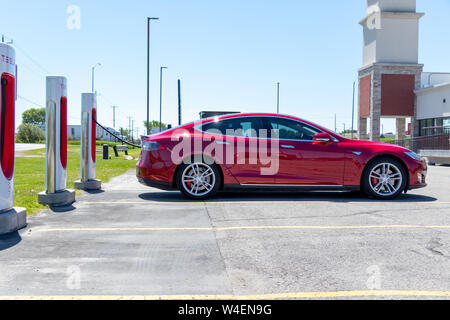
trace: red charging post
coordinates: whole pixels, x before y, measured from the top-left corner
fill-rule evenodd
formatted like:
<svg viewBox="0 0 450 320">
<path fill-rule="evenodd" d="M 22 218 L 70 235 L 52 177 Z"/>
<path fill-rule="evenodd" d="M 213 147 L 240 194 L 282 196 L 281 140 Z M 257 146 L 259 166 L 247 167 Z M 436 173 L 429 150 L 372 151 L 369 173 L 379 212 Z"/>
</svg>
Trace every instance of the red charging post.
<svg viewBox="0 0 450 320">
<path fill-rule="evenodd" d="M 16 231 L 26 226 L 26 210 L 23 208 L 13 208 L 14 196 L 14 174 L 15 120 L 16 82 L 16 76 L 15 51 L 13 47 L 4 43 L 0 43 L 0 82 L 1 86 L 0 95 L 0 169 L 0 234 L 4 234 Z"/>
<path fill-rule="evenodd" d="M 96 95 L 93 93 L 82 93 L 82 100 L 81 125 L 81 142 L 80 140 L 81 153 L 80 180 L 74 182 L 75 188 L 82 190 L 97 190 L 101 189 L 101 181 L 95 178 L 96 148 L 96 122 L 94 121 L 97 117 L 97 106 Z"/>
<path fill-rule="evenodd" d="M 43 205 L 48 205 L 51 207 L 61 207 L 71 205 L 75 200 L 75 191 L 66 189 L 67 181 L 67 78 L 58 76 L 49 76 L 46 80 L 46 93 L 47 97 L 46 102 L 46 190 L 38 194 L 38 202 Z"/>
</svg>

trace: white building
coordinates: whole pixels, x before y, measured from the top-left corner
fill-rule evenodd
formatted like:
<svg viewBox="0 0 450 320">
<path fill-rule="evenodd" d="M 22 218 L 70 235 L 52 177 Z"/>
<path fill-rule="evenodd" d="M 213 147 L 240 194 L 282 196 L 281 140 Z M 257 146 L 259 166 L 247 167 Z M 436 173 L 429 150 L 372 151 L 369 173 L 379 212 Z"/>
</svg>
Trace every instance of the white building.
<svg viewBox="0 0 450 320">
<path fill-rule="evenodd" d="M 421 79 L 421 88 L 416 90 L 415 91 L 418 106 L 417 113 L 417 119 L 419 123 L 419 136 L 425 136 L 439 134 L 445 132 L 450 132 L 450 73 L 424 72 Z"/>
<path fill-rule="evenodd" d="M 401 141 L 405 141 L 406 120 L 411 118 L 411 126 L 408 130 L 413 137 L 436 135 L 450 132 L 450 73 L 430 72 L 423 72 L 424 65 L 419 62 L 419 21 L 425 14 L 416 11 L 416 0 L 367 0 L 367 15 L 360 23 L 363 28 L 363 61 L 362 66 L 359 70 L 359 114 L 358 123 L 360 140 L 367 138 L 367 128 L 370 133 L 370 139 L 376 141 L 380 139 L 380 118 L 395 118 L 397 127 L 396 132 L 396 138 Z"/>
<path fill-rule="evenodd" d="M 68 139 L 77 140 L 79 140 L 81 136 L 81 126 L 79 125 L 68 125 L 68 132 L 67 130 Z M 116 141 L 117 139 L 115 138 L 106 131 L 101 128 L 101 127 L 97 126 L 96 133 L 96 138 L 97 140 L 106 141 Z M 108 127 L 106 127 L 107 130 L 112 133 L 120 137 L 121 137 L 120 133 L 116 130 L 112 128 Z"/>
</svg>

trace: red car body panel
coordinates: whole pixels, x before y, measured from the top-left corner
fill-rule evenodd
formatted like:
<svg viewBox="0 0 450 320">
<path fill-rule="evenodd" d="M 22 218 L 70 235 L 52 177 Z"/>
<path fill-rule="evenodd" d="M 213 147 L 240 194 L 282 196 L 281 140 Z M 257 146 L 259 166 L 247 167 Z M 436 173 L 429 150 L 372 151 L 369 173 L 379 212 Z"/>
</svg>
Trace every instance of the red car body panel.
<svg viewBox="0 0 450 320">
<path fill-rule="evenodd" d="M 347 139 L 313 123 L 291 116 L 263 113 L 237 114 L 201 120 L 151 136 L 145 141 L 153 141 L 165 147 L 161 150 L 150 151 L 142 150 L 137 166 L 137 176 L 140 182 L 163 189 L 170 189 L 175 188 L 175 177 L 177 168 L 183 160 L 180 155 L 174 156 L 173 151 L 184 137 L 190 137 L 192 153 L 185 157 L 204 154 L 205 146 L 198 143 L 208 137 L 214 144 L 221 145 L 234 142 L 235 146 L 244 139 L 246 143 L 245 156 L 247 160 L 251 152 L 248 147 L 251 142 L 255 142 L 258 138 L 231 137 L 201 132 L 198 127 L 203 124 L 214 121 L 240 117 L 280 117 L 300 121 L 318 129 L 332 136 L 337 141 L 326 144 L 319 144 L 309 141 L 279 140 L 279 170 L 277 174 L 269 176 L 260 175 L 260 164 L 239 164 L 236 153 L 230 156 L 233 160 L 231 164 L 218 162 L 223 175 L 223 187 L 245 185 L 304 186 L 353 187 L 357 190 L 361 184 L 361 178 L 365 167 L 373 159 L 379 156 L 390 156 L 402 161 L 409 174 L 408 189 L 420 188 L 426 186 L 425 178 L 427 173 L 427 166 L 424 160 L 415 160 L 406 154 L 410 150 L 391 144 Z M 223 159 L 227 158 L 226 147 Z M 270 149 L 270 139 L 266 139 L 268 144 Z M 290 148 L 282 148 L 283 145 Z"/>
</svg>

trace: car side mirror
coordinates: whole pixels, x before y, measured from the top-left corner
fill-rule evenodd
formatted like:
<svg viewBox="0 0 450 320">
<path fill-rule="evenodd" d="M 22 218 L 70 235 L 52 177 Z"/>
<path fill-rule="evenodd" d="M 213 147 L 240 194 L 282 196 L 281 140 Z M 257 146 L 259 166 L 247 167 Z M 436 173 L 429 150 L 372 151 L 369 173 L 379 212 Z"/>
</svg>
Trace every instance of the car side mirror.
<svg viewBox="0 0 450 320">
<path fill-rule="evenodd" d="M 313 136 L 313 144 L 328 144 L 332 143 L 334 139 L 327 133 L 318 133 Z"/>
</svg>

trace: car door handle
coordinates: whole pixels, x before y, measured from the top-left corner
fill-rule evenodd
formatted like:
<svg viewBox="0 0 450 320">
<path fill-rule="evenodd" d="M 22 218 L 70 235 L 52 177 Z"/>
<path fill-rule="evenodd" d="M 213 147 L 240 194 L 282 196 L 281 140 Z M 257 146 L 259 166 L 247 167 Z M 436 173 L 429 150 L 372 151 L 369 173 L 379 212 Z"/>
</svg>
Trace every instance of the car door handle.
<svg viewBox="0 0 450 320">
<path fill-rule="evenodd" d="M 289 149 L 295 149 L 295 147 L 291 145 L 281 145 L 282 148 Z"/>
</svg>

